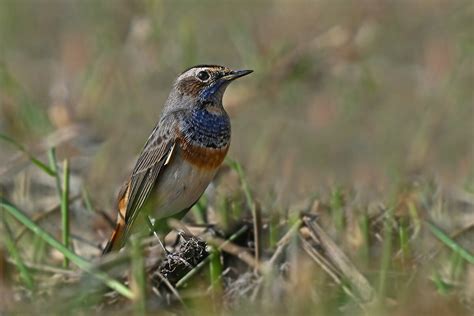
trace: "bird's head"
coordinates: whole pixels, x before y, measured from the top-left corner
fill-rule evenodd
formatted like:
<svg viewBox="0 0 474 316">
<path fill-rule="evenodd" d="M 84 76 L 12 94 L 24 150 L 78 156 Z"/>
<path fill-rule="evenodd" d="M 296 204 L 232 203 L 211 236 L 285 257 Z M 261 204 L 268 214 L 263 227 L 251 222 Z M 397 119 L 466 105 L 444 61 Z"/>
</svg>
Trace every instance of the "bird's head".
<svg viewBox="0 0 474 316">
<path fill-rule="evenodd" d="M 223 95 L 228 85 L 234 80 L 249 74 L 254 71 L 250 70 L 241 70 L 235 71 L 223 66 L 213 65 L 200 65 L 189 68 L 179 75 L 175 83 L 175 90 L 178 94 L 201 104 L 212 105 L 218 106 L 222 104 Z"/>
</svg>

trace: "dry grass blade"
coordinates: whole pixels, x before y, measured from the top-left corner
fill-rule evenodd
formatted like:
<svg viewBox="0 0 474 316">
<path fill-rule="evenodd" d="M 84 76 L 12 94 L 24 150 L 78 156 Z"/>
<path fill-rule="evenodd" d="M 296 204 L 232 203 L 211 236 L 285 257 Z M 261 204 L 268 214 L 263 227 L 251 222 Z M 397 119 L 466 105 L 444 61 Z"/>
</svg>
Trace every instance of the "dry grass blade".
<svg viewBox="0 0 474 316">
<path fill-rule="evenodd" d="M 38 223 L 49 216 L 53 214 L 61 209 L 61 203 L 58 203 L 53 207 L 48 210 L 45 211 L 40 213 L 34 214 L 31 219 L 33 222 Z M 15 238 L 15 242 L 18 243 L 19 241 L 29 229 L 25 226 L 22 226 L 22 227 L 18 229 L 18 232 Z M 76 196 L 70 197 L 69 202 L 70 203 L 77 201 L 80 197 L 79 195 L 74 195 Z"/>
<path fill-rule="evenodd" d="M 300 238 L 302 242 L 303 248 L 308 255 L 332 278 L 335 282 L 341 286 L 345 293 L 353 299 L 357 303 L 362 306 L 360 301 L 344 283 L 340 275 L 333 265 L 325 258 L 300 234 Z"/>
<path fill-rule="evenodd" d="M 311 231 L 311 237 L 317 242 L 318 242 L 323 250 L 326 257 L 334 266 L 350 283 L 356 290 L 359 296 L 363 302 L 371 302 L 375 297 L 375 291 L 367 280 L 352 263 L 349 259 L 322 228 L 310 218 L 305 217 L 303 220 L 306 226 Z"/>
<path fill-rule="evenodd" d="M 10 137 L 6 135 L 2 134 L 0 134 L 0 140 L 2 140 L 9 143 L 14 146 L 19 150 L 21 154 L 26 156 L 31 162 L 46 173 L 51 176 L 55 176 L 55 171 L 35 157 L 22 145 L 20 144 Z M 0 175 L 3 176 L 9 169 L 9 167 L 5 167 L 1 169 L 0 170 Z M 17 160 L 16 158 L 15 161 Z"/>
<path fill-rule="evenodd" d="M 273 267 L 280 256 L 294 235 L 298 230 L 302 224 L 302 220 L 298 219 L 283 236 L 277 243 L 277 247 L 271 258 L 266 262 L 262 266 L 263 272 L 264 274 L 257 279 L 256 285 L 251 296 L 251 301 L 254 302 L 259 294 L 264 278 L 265 274 L 271 274 Z"/>
<path fill-rule="evenodd" d="M 204 239 L 207 243 L 217 247 L 221 250 L 235 256 L 236 257 L 251 267 L 256 271 L 259 271 L 260 265 L 252 255 L 248 251 L 241 247 L 227 240 L 221 238 L 215 237 L 208 237 Z"/>
<path fill-rule="evenodd" d="M 255 268 L 255 272 L 259 269 L 259 265 L 262 252 L 262 215 L 261 208 L 259 204 L 254 202 L 253 215 L 254 240 L 255 248 L 255 261 L 257 265 Z"/>
<path fill-rule="evenodd" d="M 283 251 L 288 243 L 289 243 L 291 239 L 298 230 L 302 224 L 302 220 L 298 219 L 290 228 L 285 234 L 277 243 L 277 248 L 268 262 L 268 266 L 273 266 L 276 261 Z"/>
<path fill-rule="evenodd" d="M 76 138 L 80 133 L 80 127 L 75 125 L 57 130 L 48 136 L 36 146 L 33 150 L 27 149 L 6 135 L 1 134 L 1 138 L 12 144 L 20 150 L 20 152 L 14 155 L 5 165 L 0 168 L 0 177 L 8 178 L 27 166 L 30 161 L 42 169 L 49 175 L 54 176 L 54 172 L 45 164 L 38 160 L 35 156 L 39 156 L 45 153 L 50 147 L 58 147 Z"/>
<path fill-rule="evenodd" d="M 70 277 L 76 277 L 80 276 L 80 272 L 61 268 L 45 265 L 35 263 L 24 260 L 23 259 L 23 264 L 28 268 L 37 272 L 48 273 L 53 274 L 66 275 Z M 7 262 L 14 264 L 15 264 L 15 260 L 9 258 L 8 257 Z"/>
</svg>

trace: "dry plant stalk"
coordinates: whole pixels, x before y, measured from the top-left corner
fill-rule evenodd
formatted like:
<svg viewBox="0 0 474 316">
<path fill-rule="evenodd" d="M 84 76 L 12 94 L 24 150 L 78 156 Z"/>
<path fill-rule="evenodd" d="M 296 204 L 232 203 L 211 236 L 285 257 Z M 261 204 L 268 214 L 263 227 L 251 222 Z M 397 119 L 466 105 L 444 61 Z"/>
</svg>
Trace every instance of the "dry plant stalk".
<svg viewBox="0 0 474 316">
<path fill-rule="evenodd" d="M 305 249 L 310 255 L 329 275 L 337 281 L 339 275 L 340 276 L 349 281 L 352 286 L 356 291 L 359 297 L 363 303 L 371 303 L 375 298 L 375 292 L 367 279 L 363 276 L 349 259 L 330 237 L 316 222 L 308 217 L 304 217 L 303 220 L 310 233 L 310 236 L 314 242 L 318 243 L 324 253 L 322 254 L 307 242 L 303 244 Z M 302 240 L 306 241 L 303 237 Z"/>
</svg>

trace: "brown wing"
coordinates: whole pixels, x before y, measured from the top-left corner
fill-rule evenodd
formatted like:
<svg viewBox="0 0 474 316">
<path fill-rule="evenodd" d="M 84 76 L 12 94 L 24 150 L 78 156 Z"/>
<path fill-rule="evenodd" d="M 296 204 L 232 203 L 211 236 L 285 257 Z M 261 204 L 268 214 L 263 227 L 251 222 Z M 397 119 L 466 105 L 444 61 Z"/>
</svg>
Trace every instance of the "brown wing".
<svg viewBox="0 0 474 316">
<path fill-rule="evenodd" d="M 127 236 L 132 225 L 139 213 L 140 209 L 146 201 L 150 194 L 155 184 L 161 169 L 169 160 L 173 153 L 175 146 L 175 140 L 170 137 L 171 125 L 167 125 L 155 128 L 144 147 L 135 166 L 128 184 L 125 196 L 126 205 L 124 214 L 121 215 L 124 217 L 126 228 L 125 236 Z"/>
<path fill-rule="evenodd" d="M 171 124 L 160 124 L 160 127 L 155 127 L 143 149 L 133 170 L 129 181 L 122 187 L 118 196 L 118 201 L 117 205 L 118 211 L 117 225 L 103 252 L 105 254 L 111 251 L 120 249 L 125 241 L 139 213 L 141 208 L 149 196 L 157 180 L 159 174 L 162 169 L 169 161 L 173 153 L 175 146 L 175 141 L 170 134 Z"/>
<path fill-rule="evenodd" d="M 166 114 L 152 132 L 143 149 L 133 170 L 129 181 L 123 187 L 118 197 L 118 216 L 116 228 L 111 237 L 103 252 L 105 254 L 111 251 L 120 249 L 128 236 L 135 221 L 140 213 L 140 209 L 147 200 L 157 181 L 158 176 L 162 170 L 168 163 L 173 155 L 176 143 L 176 139 L 173 133 L 175 126 L 176 119 L 184 109 L 177 109 Z"/>
</svg>

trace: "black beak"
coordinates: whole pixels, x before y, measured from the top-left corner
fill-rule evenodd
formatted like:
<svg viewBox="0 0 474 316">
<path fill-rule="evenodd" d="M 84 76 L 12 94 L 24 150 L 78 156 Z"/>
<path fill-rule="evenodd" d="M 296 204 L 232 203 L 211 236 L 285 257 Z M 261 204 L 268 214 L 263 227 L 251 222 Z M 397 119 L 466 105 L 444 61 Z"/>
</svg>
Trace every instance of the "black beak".
<svg viewBox="0 0 474 316">
<path fill-rule="evenodd" d="M 224 76 L 223 79 L 225 79 L 227 81 L 232 81 L 236 79 L 247 75 L 253 72 L 253 70 L 236 70 L 238 71 L 233 71 L 229 74 Z"/>
</svg>

